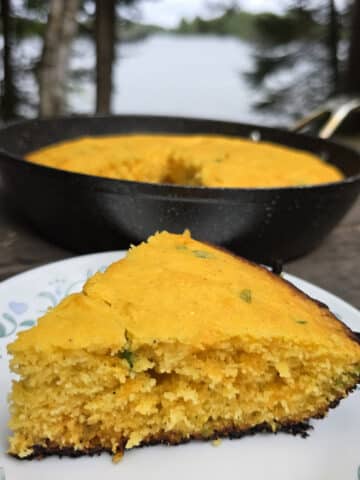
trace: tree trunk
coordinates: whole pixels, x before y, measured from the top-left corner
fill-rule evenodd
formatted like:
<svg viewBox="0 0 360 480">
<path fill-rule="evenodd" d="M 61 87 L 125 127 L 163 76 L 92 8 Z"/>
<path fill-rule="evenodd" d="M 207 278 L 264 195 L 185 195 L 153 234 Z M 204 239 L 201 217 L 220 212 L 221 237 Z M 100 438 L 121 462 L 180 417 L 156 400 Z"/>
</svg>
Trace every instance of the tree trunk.
<svg viewBox="0 0 360 480">
<path fill-rule="evenodd" d="M 346 93 L 353 94 L 360 94 L 360 0 L 354 0 L 352 11 L 352 23 L 350 39 L 350 44 L 348 58 L 348 62 L 346 76 L 346 83 L 345 87 Z"/>
<path fill-rule="evenodd" d="M 104 114 L 110 113 L 111 107 L 112 79 L 112 72 L 114 57 L 115 31 L 115 19 L 116 13 L 115 4 L 115 0 L 96 0 L 96 21 L 95 19 L 96 40 L 96 112 Z"/>
<path fill-rule="evenodd" d="M 10 119 L 16 115 L 16 106 L 17 100 L 16 89 L 14 83 L 13 73 L 11 39 L 11 7 L 10 0 L 1 0 L 1 14 L 4 46 L 3 47 L 3 70 L 4 74 L 3 81 L 3 85 L 1 97 L 1 115 L 4 120 Z"/>
<path fill-rule="evenodd" d="M 339 89 L 339 66 L 338 57 L 339 35 L 339 19 L 334 0 L 329 0 L 329 9 L 328 16 L 329 20 L 328 29 L 328 41 L 329 63 L 331 78 L 331 96 L 337 93 Z"/>
<path fill-rule="evenodd" d="M 40 116 L 45 117 L 49 117 L 59 115 L 63 113 L 65 109 L 65 93 L 67 73 L 72 41 L 77 31 L 77 23 L 76 16 L 79 6 L 79 0 L 50 0 L 47 27 L 45 33 L 43 46 L 42 57 L 39 70 Z"/>
</svg>

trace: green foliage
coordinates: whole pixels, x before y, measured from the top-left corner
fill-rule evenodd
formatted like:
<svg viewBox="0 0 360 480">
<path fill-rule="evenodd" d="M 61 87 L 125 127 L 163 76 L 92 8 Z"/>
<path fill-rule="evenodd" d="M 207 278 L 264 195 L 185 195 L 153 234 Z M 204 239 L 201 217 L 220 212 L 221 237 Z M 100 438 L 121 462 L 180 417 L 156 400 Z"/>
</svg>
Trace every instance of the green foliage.
<svg viewBox="0 0 360 480">
<path fill-rule="evenodd" d="M 256 66 L 253 71 L 245 73 L 245 76 L 248 81 L 255 86 L 261 86 L 262 84 L 268 76 L 276 73 L 285 68 L 291 67 L 294 63 L 294 58 L 291 53 L 275 54 L 274 55 L 263 53 L 265 54 L 255 53 L 253 57 L 255 65 Z"/>
<path fill-rule="evenodd" d="M 30 10 L 34 10 L 38 12 L 43 11 L 43 12 L 47 12 L 48 4 L 49 2 L 45 0 L 24 0 L 24 8 Z"/>
<path fill-rule="evenodd" d="M 46 24 L 48 12 L 49 2 L 45 0 L 22 0 L 22 4 L 23 20 L 30 19 L 32 20 L 34 25 L 39 24 Z M 42 35 L 43 31 L 34 33 Z M 32 32 L 29 33 L 32 34 Z"/>
<path fill-rule="evenodd" d="M 15 18 L 14 24 L 16 37 L 20 39 L 32 36 L 34 35 L 42 37 L 44 35 L 46 24 L 43 22 L 29 18 L 19 16 Z"/>
<path fill-rule="evenodd" d="M 197 17 L 192 21 L 182 19 L 176 31 L 183 34 L 206 34 L 229 35 L 256 42 L 274 46 L 286 43 L 295 39 L 315 37 L 321 35 L 321 25 L 315 20 L 312 12 L 298 7 L 293 7 L 288 10 L 285 15 L 278 15 L 273 13 L 267 12 L 256 14 L 233 8 L 229 8 L 220 16 L 207 20 Z"/>
<path fill-rule="evenodd" d="M 197 17 L 193 21 L 189 21 L 182 19 L 176 31 L 177 33 L 188 34 L 206 34 L 229 35 L 249 40 L 255 35 L 254 26 L 256 15 L 248 12 L 229 8 L 221 16 L 207 20 Z"/>
<path fill-rule="evenodd" d="M 256 31 L 256 36 L 258 41 L 271 46 L 284 44 L 301 39 L 309 39 L 313 37 L 318 37 L 321 33 L 321 27 L 319 23 L 315 21 L 312 12 L 301 8 L 291 8 L 283 15 L 279 15 L 272 13 L 265 13 L 259 14 L 255 20 L 254 27 Z"/>
<path fill-rule="evenodd" d="M 301 116 L 325 101 L 335 89 L 334 85 L 335 77 L 332 69 L 337 66 L 330 63 L 331 49 L 336 51 L 337 45 L 329 44 L 329 31 L 330 27 L 329 2 L 324 2 L 316 9 L 312 8 L 314 4 L 304 0 L 300 6 L 291 6 L 281 15 L 266 13 L 258 15 L 254 23 L 256 47 L 253 57 L 254 65 L 252 71 L 245 73 L 245 78 L 261 92 L 254 103 L 255 107 L 264 111 L 285 113 L 291 117 Z"/>
<path fill-rule="evenodd" d="M 127 20 L 121 20 L 118 22 L 117 35 L 122 41 L 128 42 L 137 41 L 147 37 L 152 34 L 166 31 L 162 28 L 154 25 L 142 24 Z"/>
</svg>

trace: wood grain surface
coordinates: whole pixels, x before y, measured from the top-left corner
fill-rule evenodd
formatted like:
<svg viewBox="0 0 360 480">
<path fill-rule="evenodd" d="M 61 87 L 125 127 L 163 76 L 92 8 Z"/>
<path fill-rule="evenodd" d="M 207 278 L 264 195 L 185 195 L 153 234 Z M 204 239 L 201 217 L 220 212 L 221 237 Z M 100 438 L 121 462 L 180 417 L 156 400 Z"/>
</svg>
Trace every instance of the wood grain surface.
<svg viewBox="0 0 360 480">
<path fill-rule="evenodd" d="M 307 256 L 285 265 L 285 270 L 317 285 L 324 288 L 351 303 L 356 307 L 360 309 L 360 197 L 357 202 L 347 216 L 324 242 L 317 249 Z M 5 279 L 13 275 L 34 267 L 73 256 L 73 253 L 53 244 L 22 223 L 14 215 L 7 214 L 4 210 L 0 210 L 0 280 Z"/>
</svg>

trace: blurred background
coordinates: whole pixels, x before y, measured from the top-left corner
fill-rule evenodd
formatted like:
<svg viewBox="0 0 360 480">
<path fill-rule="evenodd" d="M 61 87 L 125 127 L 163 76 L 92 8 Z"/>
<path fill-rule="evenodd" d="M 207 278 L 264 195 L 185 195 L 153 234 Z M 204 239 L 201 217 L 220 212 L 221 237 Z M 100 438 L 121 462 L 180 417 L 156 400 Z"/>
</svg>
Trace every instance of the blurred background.
<svg viewBox="0 0 360 480">
<path fill-rule="evenodd" d="M 86 113 L 145 113 L 183 115 L 266 123 L 278 126 L 286 126 L 332 97 L 360 95 L 360 0 L 79 0 L 1 0 L 1 122 L 23 117 L 50 116 Z"/>
</svg>

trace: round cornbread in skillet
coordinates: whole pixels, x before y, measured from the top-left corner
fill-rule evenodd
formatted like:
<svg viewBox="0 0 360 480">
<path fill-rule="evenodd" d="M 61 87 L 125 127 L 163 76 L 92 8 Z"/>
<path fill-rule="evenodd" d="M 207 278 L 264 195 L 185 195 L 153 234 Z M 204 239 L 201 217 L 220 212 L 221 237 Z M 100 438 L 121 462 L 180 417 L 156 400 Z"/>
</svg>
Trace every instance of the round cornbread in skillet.
<svg viewBox="0 0 360 480">
<path fill-rule="evenodd" d="M 259 266 L 191 238 L 189 233 L 178 235 L 162 232 L 130 250 L 125 258 L 89 279 L 81 293 L 71 295 L 41 318 L 37 326 L 20 334 L 8 350 L 12 354 L 11 369 L 19 375 L 10 396 L 11 426 L 10 454 L 24 459 L 53 454 L 76 456 L 107 451 L 117 455 L 132 447 L 163 442 L 173 444 L 195 439 L 209 439 L 221 436 L 236 437 L 259 431 L 303 433 L 311 417 L 321 417 L 358 384 L 360 373 L 360 346 L 350 330 L 334 317 L 325 306 L 314 301 L 288 283 Z"/>
<path fill-rule="evenodd" d="M 276 187 L 312 185 L 340 181 L 344 176 L 335 166 L 328 164 L 312 153 L 266 142 L 256 142 L 246 139 L 214 135 L 144 135 L 134 134 L 102 137 L 89 137 L 72 140 L 49 146 L 27 155 L 29 161 L 56 168 L 75 172 L 111 178 L 145 182 L 212 187 Z"/>
</svg>

